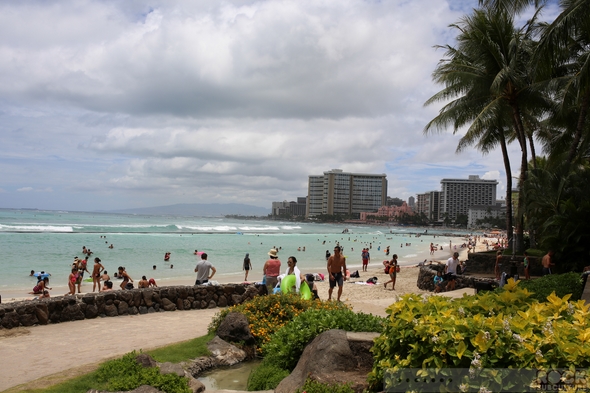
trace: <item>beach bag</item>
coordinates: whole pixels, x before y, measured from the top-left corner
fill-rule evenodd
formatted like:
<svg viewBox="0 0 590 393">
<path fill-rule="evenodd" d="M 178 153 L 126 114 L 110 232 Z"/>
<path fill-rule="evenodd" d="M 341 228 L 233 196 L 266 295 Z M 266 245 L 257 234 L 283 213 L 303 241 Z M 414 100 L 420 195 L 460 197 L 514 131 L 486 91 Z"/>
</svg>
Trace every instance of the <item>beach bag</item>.
<svg viewBox="0 0 590 393">
<path fill-rule="evenodd" d="M 360 276 L 358 270 L 350 274 L 350 277 L 353 278 L 359 278 Z"/>
<path fill-rule="evenodd" d="M 400 271 L 400 267 L 398 266 L 396 266 L 396 272 L 399 273 Z"/>
</svg>

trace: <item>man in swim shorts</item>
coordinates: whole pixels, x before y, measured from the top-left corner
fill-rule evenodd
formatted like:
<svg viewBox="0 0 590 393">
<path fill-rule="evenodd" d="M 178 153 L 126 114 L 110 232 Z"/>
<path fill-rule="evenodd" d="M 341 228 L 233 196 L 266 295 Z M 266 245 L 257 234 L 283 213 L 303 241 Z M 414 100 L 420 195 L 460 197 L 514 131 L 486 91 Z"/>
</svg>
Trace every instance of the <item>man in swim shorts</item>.
<svg viewBox="0 0 590 393">
<path fill-rule="evenodd" d="M 328 260 L 327 267 L 329 278 L 330 287 L 328 293 L 328 300 L 331 300 L 332 293 L 335 286 L 338 284 L 338 291 L 337 300 L 340 301 L 343 287 L 343 283 L 346 279 L 344 272 L 346 272 L 346 261 L 345 257 L 341 255 L 341 249 L 339 245 L 334 248 L 334 255 L 330 256 Z"/>
</svg>

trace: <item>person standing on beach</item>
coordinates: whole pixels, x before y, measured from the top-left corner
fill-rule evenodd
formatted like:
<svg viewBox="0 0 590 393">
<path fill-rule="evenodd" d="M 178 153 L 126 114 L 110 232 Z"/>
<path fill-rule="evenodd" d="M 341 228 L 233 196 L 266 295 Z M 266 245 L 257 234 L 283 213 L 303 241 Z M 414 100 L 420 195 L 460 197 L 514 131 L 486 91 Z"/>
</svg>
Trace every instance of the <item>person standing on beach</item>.
<svg viewBox="0 0 590 393">
<path fill-rule="evenodd" d="M 197 263 L 194 271 L 198 274 L 197 275 L 195 285 L 199 285 L 207 283 L 214 275 L 216 271 L 215 267 L 207 260 L 208 256 L 205 252 L 201 256 L 201 261 Z M 210 276 L 209 273 L 211 271 L 213 272 Z"/>
<path fill-rule="evenodd" d="M 104 267 L 100 262 L 102 261 L 97 257 L 95 257 L 92 275 L 93 285 L 93 292 L 96 290 L 100 292 L 101 286 L 100 282 L 101 280 L 101 274 L 104 269 Z"/>
<path fill-rule="evenodd" d="M 555 265 L 552 261 L 552 258 L 554 254 L 553 250 L 549 250 L 547 254 L 542 258 L 542 274 L 543 276 L 552 274 L 551 269 L 551 267 Z"/>
<path fill-rule="evenodd" d="M 69 291 L 66 295 L 75 295 L 76 291 L 76 284 L 78 277 L 78 271 L 77 267 L 73 266 L 71 270 L 71 272 L 68 278 L 68 285 Z"/>
<path fill-rule="evenodd" d="M 277 278 L 280 274 L 281 262 L 278 258 L 278 253 L 277 249 L 273 248 L 268 252 L 269 258 L 265 263 L 263 267 L 263 273 L 265 276 L 267 290 L 268 294 L 272 294 L 274 288 L 278 282 Z"/>
<path fill-rule="evenodd" d="M 389 273 L 390 279 L 388 282 L 384 283 L 384 288 L 387 288 L 387 284 L 392 283 L 392 290 L 395 290 L 395 287 L 397 272 L 398 267 L 397 254 L 393 254 L 392 259 L 389 266 Z"/>
<path fill-rule="evenodd" d="M 249 272 L 252 268 L 251 262 L 249 257 L 249 253 L 246 253 L 243 263 L 243 269 L 245 272 L 245 276 L 244 281 L 247 281 L 248 274 Z"/>
<path fill-rule="evenodd" d="M 83 280 L 84 276 L 84 272 L 90 273 L 87 268 L 87 260 L 88 256 L 87 256 L 83 259 L 77 259 L 76 264 L 77 264 L 78 274 L 77 282 L 76 282 L 78 289 L 78 293 L 81 293 L 81 287 Z"/>
<path fill-rule="evenodd" d="M 500 250 L 497 251 L 497 256 L 495 264 L 495 274 L 496 280 L 500 280 L 501 273 L 502 259 L 502 251 Z"/>
<path fill-rule="evenodd" d="M 366 248 L 365 247 L 362 251 L 361 255 L 362 259 L 362 271 L 366 272 L 367 270 L 368 272 L 368 265 L 370 261 L 370 257 L 369 250 Z"/>
<path fill-rule="evenodd" d="M 343 288 L 343 283 L 346 279 L 345 273 L 347 269 L 346 268 L 346 258 L 341 255 L 341 249 L 338 245 L 334 249 L 334 255 L 330 256 L 327 263 L 327 268 L 329 276 L 329 281 L 330 287 L 328 293 L 328 300 L 331 300 L 333 290 L 336 285 L 338 285 L 338 291 L 337 300 L 341 301 L 342 290 Z"/>
<path fill-rule="evenodd" d="M 455 289 L 455 283 L 457 271 L 457 267 L 459 264 L 459 253 L 454 251 L 453 257 L 449 258 L 445 266 L 445 272 L 446 276 L 445 276 L 448 281 L 447 288 L 450 291 Z"/>
</svg>

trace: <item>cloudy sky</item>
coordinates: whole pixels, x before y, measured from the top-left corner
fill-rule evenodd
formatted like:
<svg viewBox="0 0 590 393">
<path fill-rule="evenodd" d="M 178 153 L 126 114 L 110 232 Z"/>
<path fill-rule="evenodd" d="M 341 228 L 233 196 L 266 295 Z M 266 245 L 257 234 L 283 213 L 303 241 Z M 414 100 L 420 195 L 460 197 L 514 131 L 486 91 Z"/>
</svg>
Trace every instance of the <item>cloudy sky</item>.
<svg viewBox="0 0 590 393">
<path fill-rule="evenodd" d="M 306 195 L 308 176 L 335 168 L 362 173 L 386 173 L 389 183 L 388 195 L 402 198 L 440 188 L 440 178 L 465 178 L 471 174 L 499 180 L 498 195 L 504 195 L 504 173 L 500 150 L 485 156 L 476 151 L 454 152 L 460 136 L 449 133 L 425 137 L 422 128 L 437 114 L 439 107 L 422 104 L 441 87 L 431 82 L 431 74 L 444 52 L 432 46 L 453 42 L 453 32 L 447 26 L 478 5 L 476 0 L 383 0 L 173 1 L 14 0 L 0 2 L 0 207 L 78 210 L 92 211 L 186 203 L 244 203 L 270 208 L 271 201 L 290 199 Z M 511 146 L 514 173 L 518 170 L 519 150 L 516 145 Z"/>
</svg>

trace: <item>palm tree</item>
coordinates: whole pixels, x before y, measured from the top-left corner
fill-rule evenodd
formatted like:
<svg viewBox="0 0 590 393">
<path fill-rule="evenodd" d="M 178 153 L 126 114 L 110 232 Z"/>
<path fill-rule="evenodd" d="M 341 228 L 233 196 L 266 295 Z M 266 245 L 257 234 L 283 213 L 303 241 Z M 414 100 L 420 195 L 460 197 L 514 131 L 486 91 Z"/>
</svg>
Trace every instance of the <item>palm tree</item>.
<svg viewBox="0 0 590 393">
<path fill-rule="evenodd" d="M 512 15 L 506 11 L 489 8 L 475 9 L 472 15 L 465 17 L 458 23 L 450 26 L 459 30 L 457 48 L 444 45 L 446 58 L 439 63 L 433 74 L 433 79 L 446 87 L 427 101 L 425 105 L 452 99 L 425 128 L 424 132 L 440 131 L 449 126 L 453 127 L 456 134 L 463 126 L 468 126 L 465 142 L 473 143 L 478 137 L 482 141 L 477 145 L 485 151 L 490 143 L 506 144 L 506 137 L 502 143 L 501 137 L 506 135 L 506 129 L 512 132 L 510 137 L 517 140 L 521 149 L 521 168 L 519 180 L 520 185 L 524 184 L 528 171 L 527 148 L 527 130 L 523 123 L 523 113 L 527 113 L 528 104 L 537 111 L 547 106 L 546 100 L 539 91 L 531 88 L 530 60 L 534 46 L 532 26 L 535 18 L 521 29 L 516 29 Z M 522 191 L 519 195 L 517 230 L 517 248 L 522 251 L 523 215 Z M 510 187 L 507 191 L 506 203 L 511 204 Z M 512 234 L 512 225 L 508 226 L 508 213 L 507 215 L 507 232 Z M 507 154 L 504 158 L 505 165 L 509 165 Z"/>
<path fill-rule="evenodd" d="M 566 139 L 570 139 L 568 155 L 566 161 L 570 166 L 579 152 L 580 148 L 589 137 L 590 129 L 588 122 L 588 113 L 590 109 L 590 2 L 586 0 L 560 0 L 559 4 L 562 10 L 559 16 L 550 24 L 543 29 L 536 54 L 534 63 L 538 64 L 539 78 L 550 81 L 560 102 L 556 108 L 558 111 L 554 117 L 561 118 L 556 121 L 563 123 L 563 117 L 575 116 L 575 122 L 568 127 L 562 128 L 562 132 L 567 134 Z M 538 9 L 540 5 L 545 4 L 546 0 L 480 0 L 480 4 L 498 9 L 502 9 L 515 14 L 522 12 L 527 7 L 532 5 Z"/>
<path fill-rule="evenodd" d="M 571 131 L 571 141 L 567 158 L 568 165 L 572 164 L 582 145 L 589 137 L 590 131 L 588 113 L 590 109 L 590 2 L 586 0 L 560 0 L 562 11 L 554 21 L 543 29 L 536 56 L 540 65 L 540 76 L 551 80 L 552 84 L 556 89 L 556 94 L 559 99 L 559 114 L 563 117 L 573 116 L 575 120 L 574 126 L 565 128 L 565 132 Z"/>
</svg>

